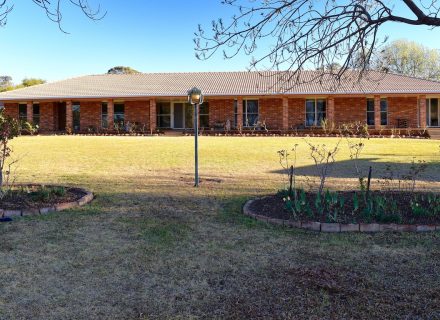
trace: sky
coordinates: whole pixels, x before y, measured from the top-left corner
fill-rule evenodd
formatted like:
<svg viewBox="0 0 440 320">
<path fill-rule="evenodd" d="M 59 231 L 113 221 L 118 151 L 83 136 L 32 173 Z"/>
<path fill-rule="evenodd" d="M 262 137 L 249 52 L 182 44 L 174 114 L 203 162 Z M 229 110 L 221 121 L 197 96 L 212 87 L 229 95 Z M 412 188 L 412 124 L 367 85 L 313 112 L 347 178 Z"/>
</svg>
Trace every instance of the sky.
<svg viewBox="0 0 440 320">
<path fill-rule="evenodd" d="M 195 57 L 193 40 L 198 24 L 209 27 L 212 20 L 222 17 L 226 19 L 236 13 L 231 7 L 220 4 L 221 0 L 129 0 L 125 1 L 105 0 L 89 0 L 89 4 L 99 4 L 108 13 L 102 21 L 90 21 L 76 8 L 66 3 L 63 9 L 63 27 L 69 34 L 62 33 L 55 24 L 46 18 L 44 12 L 29 0 L 7 0 L 15 6 L 8 18 L 7 26 L 0 28 L 0 75 L 11 75 L 14 83 L 19 83 L 23 78 L 32 77 L 53 81 L 89 74 L 102 74 L 112 67 L 119 65 L 129 66 L 143 72 L 244 71 L 249 65 L 250 57 L 242 54 L 231 60 L 225 60 L 220 52 L 208 61 L 200 61 Z M 430 47 L 440 49 L 440 29 L 432 30 L 428 28 L 392 24 L 382 29 L 382 36 L 388 35 L 391 40 L 404 38 L 416 41 Z"/>
</svg>

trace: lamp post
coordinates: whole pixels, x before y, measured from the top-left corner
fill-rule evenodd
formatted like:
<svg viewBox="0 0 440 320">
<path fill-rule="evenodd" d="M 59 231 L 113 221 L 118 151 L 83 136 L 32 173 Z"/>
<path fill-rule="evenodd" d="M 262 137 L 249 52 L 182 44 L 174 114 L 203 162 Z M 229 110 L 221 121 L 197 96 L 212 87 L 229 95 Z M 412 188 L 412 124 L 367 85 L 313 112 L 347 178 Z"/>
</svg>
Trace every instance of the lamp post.
<svg viewBox="0 0 440 320">
<path fill-rule="evenodd" d="M 188 91 L 188 102 L 194 106 L 194 125 L 195 147 L 195 155 L 194 153 L 195 161 L 195 187 L 199 187 L 198 161 L 198 145 L 199 123 L 199 118 L 198 113 L 199 105 L 203 103 L 203 96 L 201 90 L 195 87 Z"/>
</svg>

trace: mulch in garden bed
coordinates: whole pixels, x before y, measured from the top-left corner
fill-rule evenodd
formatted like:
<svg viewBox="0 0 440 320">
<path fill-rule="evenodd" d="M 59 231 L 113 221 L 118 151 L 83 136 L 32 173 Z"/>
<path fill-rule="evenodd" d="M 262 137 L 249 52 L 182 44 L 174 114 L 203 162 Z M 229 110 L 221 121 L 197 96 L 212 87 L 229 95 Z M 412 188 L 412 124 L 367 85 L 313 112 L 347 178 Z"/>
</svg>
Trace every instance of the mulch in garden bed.
<svg viewBox="0 0 440 320">
<path fill-rule="evenodd" d="M 344 204 L 343 209 L 338 208 L 337 221 L 330 221 L 327 212 L 320 213 L 316 207 L 315 203 L 317 195 L 313 192 L 305 192 L 306 200 L 311 211 L 307 214 L 304 212 L 297 214 L 297 220 L 306 221 L 313 221 L 325 223 L 333 222 L 342 223 L 388 223 L 411 224 L 433 224 L 440 225 L 440 214 L 431 212 L 427 214 L 414 214 L 411 205 L 411 201 L 416 195 L 418 200 L 417 202 L 426 207 L 432 206 L 432 203 L 428 205 L 428 193 L 416 192 L 375 191 L 371 192 L 371 197 L 381 197 L 385 199 L 388 204 L 393 203 L 394 210 L 390 210 L 391 204 L 387 212 L 378 213 L 373 211 L 370 215 L 365 215 L 365 204 L 362 193 L 357 191 L 342 191 L 338 192 L 338 197 L 344 197 Z M 254 200 L 250 206 L 250 210 L 254 213 L 276 219 L 293 220 L 294 218 L 292 211 L 287 208 L 285 200 L 285 195 L 279 193 L 275 195 L 271 195 Z M 356 192 L 359 200 L 359 210 L 353 210 L 353 199 Z"/>
<path fill-rule="evenodd" d="M 74 202 L 77 201 L 87 194 L 85 191 L 78 188 L 74 188 L 58 186 L 48 186 L 32 185 L 30 186 L 17 186 L 13 188 L 5 195 L 3 199 L 0 199 L 0 208 L 4 210 L 12 210 L 35 209 L 46 207 L 52 207 L 62 203 Z"/>
</svg>

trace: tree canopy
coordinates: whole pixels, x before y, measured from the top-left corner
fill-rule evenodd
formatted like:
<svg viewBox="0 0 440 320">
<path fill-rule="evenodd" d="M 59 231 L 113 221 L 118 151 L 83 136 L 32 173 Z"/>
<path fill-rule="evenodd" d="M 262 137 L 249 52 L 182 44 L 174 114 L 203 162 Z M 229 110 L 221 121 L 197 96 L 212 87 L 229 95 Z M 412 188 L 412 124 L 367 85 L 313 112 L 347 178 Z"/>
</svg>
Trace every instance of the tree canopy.
<svg viewBox="0 0 440 320">
<path fill-rule="evenodd" d="M 373 64 L 376 69 L 417 77 L 433 80 L 440 80 L 440 51 L 435 49 L 428 48 L 422 45 L 412 41 L 402 40 L 396 40 L 389 44 L 378 54 L 374 63 Z"/>
<path fill-rule="evenodd" d="M 130 67 L 124 66 L 116 66 L 108 70 L 107 74 L 135 74 L 140 73 L 140 72 Z"/>
<path fill-rule="evenodd" d="M 388 39 L 379 37 L 379 32 L 386 24 L 397 23 L 418 26 L 440 26 L 440 0 L 403 0 L 393 6 L 393 2 L 377 0 L 327 0 L 323 1 L 307 0 L 225 0 L 221 2 L 234 8 L 235 14 L 228 19 L 220 18 L 212 22 L 210 27 L 199 26 L 195 39 L 196 56 L 200 59 L 208 59 L 221 50 L 225 58 L 230 59 L 242 52 L 252 57 L 249 69 L 259 70 L 264 69 L 290 71 L 288 81 L 300 81 L 300 72 L 305 69 L 319 70 L 317 77 L 324 78 L 327 74 L 339 80 L 350 70 L 357 70 L 360 78 L 370 67 L 377 49 Z M 339 64 L 341 68 L 327 68 Z"/>
<path fill-rule="evenodd" d="M 46 83 L 46 81 L 42 79 L 36 78 L 27 78 L 23 79 L 21 83 L 17 85 L 12 84 L 12 77 L 8 76 L 0 76 L 0 92 L 8 91 L 37 85 Z"/>
</svg>

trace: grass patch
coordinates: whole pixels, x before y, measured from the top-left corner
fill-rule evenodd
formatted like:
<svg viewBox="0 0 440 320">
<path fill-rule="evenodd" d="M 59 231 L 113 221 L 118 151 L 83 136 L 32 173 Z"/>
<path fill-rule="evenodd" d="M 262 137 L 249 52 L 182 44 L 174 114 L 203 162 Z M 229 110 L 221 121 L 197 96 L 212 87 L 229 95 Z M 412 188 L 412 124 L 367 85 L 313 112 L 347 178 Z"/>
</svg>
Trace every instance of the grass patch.
<svg viewBox="0 0 440 320">
<path fill-rule="evenodd" d="M 439 318 L 440 280 L 437 270 L 440 263 L 440 234 L 326 235 L 266 225 L 241 215 L 241 205 L 249 198 L 275 192 L 284 186 L 276 152 L 302 142 L 301 138 L 250 138 L 200 137 L 200 158 L 201 188 L 193 189 L 193 137 L 48 137 L 38 136 L 13 139 L 15 156 L 28 155 L 19 164 L 19 182 L 80 186 L 92 190 L 97 197 L 91 205 L 46 216 L 23 218 L 9 224 L 0 224 L 0 314 L 2 318 L 56 319 L 65 318 L 83 319 L 98 318 L 126 319 L 191 318 Z M 398 170 L 407 170 L 414 155 L 432 164 L 421 180 L 420 187 L 439 188 L 440 179 L 439 142 L 426 140 L 374 139 L 366 142 L 364 166 L 374 165 L 374 178 L 390 163 Z M 338 156 L 334 172 L 329 179 L 329 186 L 335 189 L 357 184 L 348 153 L 344 149 Z M 313 177 L 312 162 L 307 155 L 305 146 L 299 146 L 299 171 Z M 316 138 L 313 142 L 332 144 L 336 139 Z"/>
</svg>

